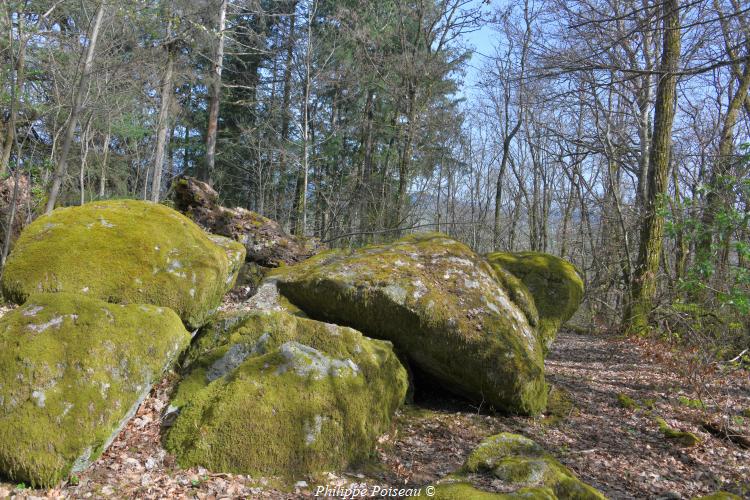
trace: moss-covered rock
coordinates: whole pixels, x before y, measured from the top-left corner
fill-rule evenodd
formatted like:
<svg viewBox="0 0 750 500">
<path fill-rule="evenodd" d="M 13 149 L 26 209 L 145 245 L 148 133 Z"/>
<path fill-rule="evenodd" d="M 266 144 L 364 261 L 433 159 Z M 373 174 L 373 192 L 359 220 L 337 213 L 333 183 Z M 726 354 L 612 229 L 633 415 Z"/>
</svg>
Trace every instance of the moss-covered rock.
<svg viewBox="0 0 750 500">
<path fill-rule="evenodd" d="M 533 500 L 557 500 L 557 497 L 551 489 L 547 488 L 523 488 L 517 491 L 509 493 L 496 493 L 483 491 L 475 487 L 471 483 L 464 481 L 457 481 L 438 485 L 433 487 L 431 491 L 432 495 L 427 495 L 426 489 L 420 496 L 433 498 L 437 500 L 520 500 L 524 499 Z"/>
<path fill-rule="evenodd" d="M 743 498 L 734 494 L 722 491 L 720 491 L 707 495 L 698 497 L 694 497 L 692 500 L 740 500 Z"/>
<path fill-rule="evenodd" d="M 668 425 L 664 419 L 657 417 L 655 420 L 661 433 L 668 439 L 672 440 L 682 446 L 687 447 L 695 446 L 701 442 L 701 439 L 693 433 L 672 428 Z"/>
<path fill-rule="evenodd" d="M 484 440 L 469 456 L 460 472 L 464 474 L 485 474 L 493 476 L 510 486 L 533 488 L 548 488 L 554 492 L 555 497 L 562 499 L 593 500 L 601 500 L 605 497 L 594 488 L 582 482 L 568 469 L 547 453 L 535 442 L 523 436 L 509 433 L 502 433 Z"/>
<path fill-rule="evenodd" d="M 377 437 L 388 431 L 392 415 L 403 401 L 408 385 L 407 375 L 388 342 L 369 339 L 353 329 L 297 317 L 285 312 L 274 311 L 239 315 L 234 322 L 227 320 L 197 340 L 193 347 L 196 352 L 187 356 L 190 370 L 178 387 L 172 405 L 181 408 L 174 424 L 167 434 L 166 446 L 183 466 L 201 465 L 215 471 L 293 476 L 340 468 L 367 458 L 372 454 Z"/>
<path fill-rule="evenodd" d="M 0 475 L 12 480 L 38 486 L 52 486 L 73 472 L 79 471 L 101 454 L 150 390 L 151 386 L 189 342 L 190 336 L 177 315 L 168 308 L 146 305 L 114 305 L 81 295 L 59 293 L 32 295 L 24 305 L 6 314 L 0 321 Z"/>
<path fill-rule="evenodd" d="M 499 282 L 491 266 L 465 245 L 441 234 L 412 234 L 392 244 L 366 247 L 355 252 L 332 251 L 317 255 L 300 264 L 275 270 L 271 274 L 282 294 L 311 317 L 353 327 L 371 337 L 389 340 L 420 369 L 446 388 L 500 410 L 524 414 L 535 414 L 545 407 L 547 392 L 544 377 L 542 351 L 533 328 L 535 318 L 530 307 L 519 306 L 512 298 L 518 291 L 509 292 Z"/>
<path fill-rule="evenodd" d="M 223 237 L 210 237 L 194 223 L 174 210 L 159 204 L 132 200 L 115 200 L 89 203 L 80 207 L 60 208 L 38 219 L 23 232 L 8 260 L 2 281 L 3 293 L 12 301 L 22 304 L 31 293 L 46 292 L 63 292 L 79 293 L 116 303 L 146 303 L 172 308 L 190 326 L 197 327 L 204 323 L 220 303 L 223 295 L 233 284 L 244 257 L 244 246 Z"/>
<path fill-rule="evenodd" d="M 501 274 L 503 270 L 510 272 L 524 283 L 533 296 L 534 303 L 539 314 L 539 323 L 538 332 L 543 345 L 548 348 L 562 324 L 573 316 L 580 304 L 584 294 L 584 285 L 580 274 L 570 262 L 552 255 L 535 252 L 524 252 L 516 253 L 494 252 L 486 256 L 497 272 Z"/>
</svg>

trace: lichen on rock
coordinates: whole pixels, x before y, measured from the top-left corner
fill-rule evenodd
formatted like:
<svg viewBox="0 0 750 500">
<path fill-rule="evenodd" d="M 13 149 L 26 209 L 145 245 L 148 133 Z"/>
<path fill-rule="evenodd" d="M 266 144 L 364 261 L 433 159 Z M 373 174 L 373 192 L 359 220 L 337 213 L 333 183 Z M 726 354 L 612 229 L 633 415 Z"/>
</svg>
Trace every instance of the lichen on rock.
<svg viewBox="0 0 750 500">
<path fill-rule="evenodd" d="M 171 403 L 180 412 L 166 437 L 166 448 L 176 455 L 179 464 L 186 467 L 199 465 L 218 471 L 291 477 L 344 467 L 369 458 L 372 454 L 377 437 L 388 431 L 393 413 L 403 402 L 408 385 L 407 374 L 388 342 L 369 339 L 356 330 L 298 317 L 282 311 L 238 313 L 232 318 L 224 316 L 218 325 L 210 325 L 199 336 L 185 359 L 186 373 Z"/>
<path fill-rule="evenodd" d="M 580 273 L 572 263 L 555 256 L 538 252 L 521 252 L 517 253 L 495 252 L 486 256 L 500 277 L 507 279 L 508 272 L 520 280 L 531 293 L 536 310 L 539 316 L 538 334 L 544 348 L 548 349 L 558 330 L 578 309 L 584 294 L 584 284 Z"/>
<path fill-rule="evenodd" d="M 489 263 L 465 245 L 442 234 L 429 233 L 410 235 L 392 244 L 369 246 L 354 252 L 338 250 L 322 253 L 302 263 L 273 271 L 268 278 L 275 280 L 281 293 L 310 317 L 356 328 L 371 337 L 389 340 L 416 366 L 445 388 L 502 411 L 525 414 L 539 413 L 545 406 L 547 391 L 544 379 L 542 353 L 533 324 L 535 317 L 530 299 L 520 305 L 512 297 L 520 295 L 503 287 Z"/>
<path fill-rule="evenodd" d="M 100 455 L 132 414 L 155 382 L 189 342 L 190 336 L 177 315 L 169 308 L 136 304 L 126 306 L 110 304 L 84 295 L 56 293 L 32 295 L 24 305 L 6 314 L 0 321 L 0 473 L 10 479 L 38 486 L 53 486 L 73 472 L 81 470 Z"/>
<path fill-rule="evenodd" d="M 2 285 L 5 296 L 16 303 L 23 303 L 30 294 L 42 292 L 65 292 L 78 293 L 116 303 L 146 303 L 172 308 L 189 326 L 198 327 L 212 315 L 220 303 L 225 292 L 231 288 L 244 258 L 244 247 L 226 238 L 209 236 L 190 220 L 166 206 L 135 200 L 113 200 L 89 203 L 79 207 L 60 208 L 38 219 L 23 232 L 8 260 L 3 277 Z"/>
</svg>

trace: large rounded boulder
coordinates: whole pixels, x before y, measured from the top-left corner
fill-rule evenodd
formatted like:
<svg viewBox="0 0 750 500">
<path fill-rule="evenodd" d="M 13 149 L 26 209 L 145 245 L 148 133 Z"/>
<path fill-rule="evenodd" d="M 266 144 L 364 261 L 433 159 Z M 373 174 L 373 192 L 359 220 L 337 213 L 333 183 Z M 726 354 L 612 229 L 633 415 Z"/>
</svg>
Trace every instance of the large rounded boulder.
<svg viewBox="0 0 750 500">
<path fill-rule="evenodd" d="M 78 293 L 116 303 L 146 303 L 172 308 L 189 326 L 196 327 L 205 323 L 219 305 L 225 292 L 232 287 L 244 258 L 244 246 L 226 238 L 209 235 L 186 217 L 163 205 L 133 200 L 114 200 L 89 203 L 78 207 L 60 208 L 38 219 L 23 232 L 9 258 L 3 276 L 2 285 L 4 296 L 17 303 L 23 303 L 30 294 L 42 292 L 65 292 Z"/>
<path fill-rule="evenodd" d="M 78 294 L 57 293 L 32 295 L 24 305 L 6 314 L 0 321 L 0 476 L 37 486 L 53 486 L 70 474 L 82 470 L 103 452 L 164 372 L 189 343 L 190 336 L 177 315 L 171 309 L 149 305 L 115 305 Z"/>
<path fill-rule="evenodd" d="M 391 244 L 366 247 L 355 252 L 333 251 L 320 254 L 302 263 L 274 271 L 269 279 L 275 280 L 281 293 L 312 318 L 353 327 L 371 337 L 389 340 L 421 371 L 444 387 L 478 402 L 512 413 L 533 414 L 544 409 L 546 401 L 542 351 L 535 332 L 536 317 L 523 284 L 516 280 L 517 290 L 508 290 L 500 283 L 489 263 L 465 245 L 441 234 L 430 233 L 411 235 Z M 516 296 L 526 297 L 526 301 L 514 302 Z"/>
<path fill-rule="evenodd" d="M 549 348 L 559 329 L 577 310 L 582 300 L 584 292 L 584 284 L 580 273 L 574 265 L 560 257 L 538 252 L 522 252 L 516 253 L 494 252 L 486 256 L 499 275 L 504 275 L 508 272 L 523 282 L 532 295 L 539 317 L 538 335 L 545 349 Z"/>
<path fill-rule="evenodd" d="M 404 399 L 408 383 L 406 372 L 388 342 L 369 339 L 353 329 L 301 318 L 282 311 L 253 313 L 219 319 L 220 325 L 206 330 L 193 346 L 186 377 L 179 385 L 172 404 L 179 412 L 166 437 L 166 447 L 183 467 L 203 466 L 216 471 L 292 477 L 341 468 L 368 459 L 372 454 L 378 437 L 389 430 L 392 416 Z"/>
</svg>

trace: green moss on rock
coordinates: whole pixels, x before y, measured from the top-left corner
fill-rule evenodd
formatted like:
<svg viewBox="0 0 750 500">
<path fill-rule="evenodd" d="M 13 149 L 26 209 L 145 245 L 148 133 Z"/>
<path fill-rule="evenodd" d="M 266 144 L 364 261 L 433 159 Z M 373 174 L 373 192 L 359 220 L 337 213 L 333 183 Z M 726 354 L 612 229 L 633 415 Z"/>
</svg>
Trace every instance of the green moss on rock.
<svg viewBox="0 0 750 500">
<path fill-rule="evenodd" d="M 547 488 L 523 488 L 517 491 L 510 493 L 496 493 L 483 491 L 475 487 L 469 482 L 460 481 L 458 482 L 440 484 L 434 487 L 432 498 L 439 500 L 519 500 L 523 499 L 536 500 L 557 500 L 557 497 L 551 489 Z M 429 497 L 425 491 L 419 496 L 424 497 Z"/>
<path fill-rule="evenodd" d="M 514 294 L 505 289 L 488 263 L 465 245 L 441 234 L 430 233 L 411 235 L 391 244 L 366 247 L 355 252 L 333 251 L 320 254 L 302 263 L 274 271 L 271 275 L 283 295 L 313 318 L 351 326 L 371 337 L 389 340 L 418 367 L 445 388 L 503 411 L 524 414 L 536 414 L 545 408 L 547 392 L 544 376 L 542 351 L 535 334 L 530 300 L 523 307 L 513 300 Z"/>
<path fill-rule="evenodd" d="M 560 327 L 577 311 L 583 297 L 584 285 L 580 273 L 570 262 L 552 255 L 535 252 L 524 252 L 516 253 L 494 252 L 486 256 L 500 276 L 504 270 L 511 273 L 523 282 L 531 293 L 539 316 L 538 332 L 543 345 L 548 348 Z"/>
<path fill-rule="evenodd" d="M 24 230 L 8 260 L 2 282 L 3 292 L 7 298 L 17 303 L 23 303 L 30 294 L 44 292 L 65 292 L 78 293 L 116 303 L 146 303 L 172 308 L 189 325 L 196 327 L 204 323 L 218 306 L 225 292 L 231 288 L 244 258 L 244 246 L 226 238 L 208 235 L 194 223 L 174 210 L 159 204 L 132 200 L 114 200 L 89 203 L 79 207 L 61 208 L 39 218 Z"/>
<path fill-rule="evenodd" d="M 79 471 L 100 455 L 164 371 L 189 342 L 190 336 L 177 315 L 168 308 L 146 305 L 114 305 L 81 295 L 59 293 L 32 295 L 24 305 L 6 314 L 0 321 L 0 475 L 35 486 L 53 486 L 73 472 Z"/>
<path fill-rule="evenodd" d="M 486 439 L 469 455 L 461 471 L 464 474 L 485 474 L 493 476 L 508 485 L 533 488 L 550 488 L 558 499 L 600 500 L 604 498 L 597 490 L 579 480 L 570 470 L 544 451 L 537 443 L 523 436 L 509 433 L 502 433 Z"/>
<path fill-rule="evenodd" d="M 673 440 L 680 445 L 686 447 L 690 447 L 698 444 L 702 441 L 699 437 L 692 433 L 675 429 L 669 426 L 664 419 L 657 417 L 655 420 L 661 433 L 668 439 Z"/>
<path fill-rule="evenodd" d="M 740 500 L 743 498 L 734 494 L 722 491 L 720 491 L 707 495 L 698 497 L 694 497 L 693 500 Z"/>
<path fill-rule="evenodd" d="M 568 417 L 574 412 L 575 408 L 572 396 L 568 390 L 558 386 L 551 386 L 549 390 L 547 407 L 545 410 L 546 419 L 548 424 L 554 424 Z"/>
<path fill-rule="evenodd" d="M 297 317 L 285 312 L 263 312 L 240 315 L 235 323 L 194 346 L 199 352 L 188 356 L 191 369 L 178 388 L 172 404 L 181 410 L 166 439 L 166 448 L 174 453 L 182 466 L 202 465 L 212 470 L 254 474 L 296 476 L 340 468 L 369 458 L 373 452 L 377 437 L 388 431 L 393 413 L 402 404 L 408 385 L 407 375 L 388 342 L 369 339 L 353 329 Z"/>
</svg>

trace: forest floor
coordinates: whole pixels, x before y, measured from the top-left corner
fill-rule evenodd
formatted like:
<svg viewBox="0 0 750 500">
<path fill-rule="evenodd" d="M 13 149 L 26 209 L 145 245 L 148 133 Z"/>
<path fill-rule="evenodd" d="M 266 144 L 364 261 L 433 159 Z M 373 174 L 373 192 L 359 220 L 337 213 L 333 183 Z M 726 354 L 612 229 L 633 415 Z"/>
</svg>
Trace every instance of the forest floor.
<svg viewBox="0 0 750 500">
<path fill-rule="evenodd" d="M 105 454 L 75 480 L 52 490 L 35 490 L 0 482 L 0 498 L 103 498 L 294 498 L 314 495 L 316 485 L 339 486 L 358 484 L 407 487 L 428 485 L 460 467 L 466 456 L 484 437 L 503 431 L 522 433 L 540 443 L 587 482 L 612 499 L 639 498 L 682 499 L 719 490 L 733 491 L 750 499 L 750 450 L 705 431 L 701 426 L 704 421 L 724 421 L 738 433 L 750 438 L 750 415 L 744 414 L 750 407 L 750 379 L 746 371 L 696 370 L 690 361 L 693 352 L 672 349 L 655 341 L 560 332 L 546 361 L 549 382 L 569 396 L 573 406 L 557 416 L 513 417 L 489 414 L 449 395 L 424 391 L 416 393 L 414 402 L 400 410 L 390 434 L 380 438 L 377 461 L 353 472 L 301 479 L 296 483 L 282 483 L 277 479 L 213 473 L 200 468 L 180 469 L 160 444 L 162 411 L 177 377 L 172 373 L 162 380 Z M 694 433 L 702 442 L 687 448 L 663 436 L 654 418 L 661 416 L 671 427 Z M 484 485 L 502 492 L 504 484 L 498 482 Z M 699 395 L 692 387 L 703 387 Z"/>
</svg>

